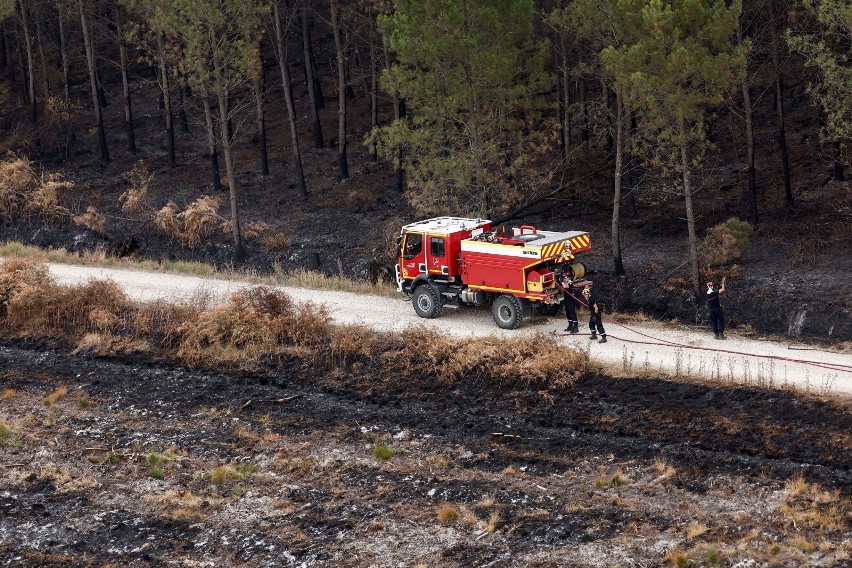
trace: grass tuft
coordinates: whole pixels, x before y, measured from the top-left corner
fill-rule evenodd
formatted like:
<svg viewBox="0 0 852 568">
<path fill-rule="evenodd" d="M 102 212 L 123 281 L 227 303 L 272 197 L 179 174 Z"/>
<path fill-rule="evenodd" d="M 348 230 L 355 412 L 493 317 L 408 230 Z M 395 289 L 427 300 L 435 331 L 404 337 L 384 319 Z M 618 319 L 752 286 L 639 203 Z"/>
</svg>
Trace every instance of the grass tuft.
<svg viewBox="0 0 852 568">
<path fill-rule="evenodd" d="M 455 523 L 459 517 L 459 513 L 457 509 L 453 506 L 448 504 L 444 504 L 440 509 L 437 516 L 438 521 L 442 524 L 447 525 Z"/>
<path fill-rule="evenodd" d="M 387 445 L 379 444 L 373 448 L 373 455 L 375 459 L 382 461 L 386 461 L 391 459 L 396 453 Z"/>
</svg>

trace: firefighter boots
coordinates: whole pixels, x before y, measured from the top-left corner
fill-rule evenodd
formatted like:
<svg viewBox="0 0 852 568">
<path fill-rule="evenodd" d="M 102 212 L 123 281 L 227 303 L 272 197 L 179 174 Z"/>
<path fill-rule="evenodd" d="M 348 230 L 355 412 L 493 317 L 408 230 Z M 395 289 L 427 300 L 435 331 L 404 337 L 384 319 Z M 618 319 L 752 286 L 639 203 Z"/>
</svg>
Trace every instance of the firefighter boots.
<svg viewBox="0 0 852 568">
<path fill-rule="evenodd" d="M 593 331 L 588 339 L 593 340 L 597 339 L 597 337 L 596 332 Z"/>
<path fill-rule="evenodd" d="M 606 334 L 602 334 L 599 343 L 606 343 L 607 341 Z"/>
<path fill-rule="evenodd" d="M 575 334 L 579 332 L 578 327 L 578 322 L 574 321 L 569 321 L 568 326 L 564 331 L 568 332 L 572 334 Z"/>
</svg>

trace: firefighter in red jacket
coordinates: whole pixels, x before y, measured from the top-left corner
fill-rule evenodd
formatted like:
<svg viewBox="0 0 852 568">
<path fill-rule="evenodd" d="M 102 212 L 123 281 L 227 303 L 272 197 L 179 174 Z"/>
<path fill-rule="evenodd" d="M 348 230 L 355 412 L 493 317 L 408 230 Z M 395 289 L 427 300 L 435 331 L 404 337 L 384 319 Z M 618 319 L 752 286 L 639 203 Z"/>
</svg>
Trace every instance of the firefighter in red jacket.
<svg viewBox="0 0 852 568">
<path fill-rule="evenodd" d="M 586 300 L 590 314 L 589 327 L 591 332 L 590 339 L 597 339 L 597 333 L 600 333 L 601 337 L 599 343 L 607 343 L 606 333 L 602 323 L 602 308 L 595 296 L 591 288 L 588 287 L 583 289 L 583 295 Z"/>
</svg>

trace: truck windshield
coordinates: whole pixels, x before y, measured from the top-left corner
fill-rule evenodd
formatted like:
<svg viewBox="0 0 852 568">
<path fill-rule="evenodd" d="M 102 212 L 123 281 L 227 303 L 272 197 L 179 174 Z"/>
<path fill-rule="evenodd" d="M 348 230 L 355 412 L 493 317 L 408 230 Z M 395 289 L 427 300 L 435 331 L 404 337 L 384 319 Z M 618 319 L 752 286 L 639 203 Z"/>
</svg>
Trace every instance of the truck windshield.
<svg viewBox="0 0 852 568">
<path fill-rule="evenodd" d="M 403 254 L 405 259 L 411 259 L 422 253 L 423 237 L 422 233 L 408 233 L 405 238 L 405 241 L 403 249 Z"/>
</svg>

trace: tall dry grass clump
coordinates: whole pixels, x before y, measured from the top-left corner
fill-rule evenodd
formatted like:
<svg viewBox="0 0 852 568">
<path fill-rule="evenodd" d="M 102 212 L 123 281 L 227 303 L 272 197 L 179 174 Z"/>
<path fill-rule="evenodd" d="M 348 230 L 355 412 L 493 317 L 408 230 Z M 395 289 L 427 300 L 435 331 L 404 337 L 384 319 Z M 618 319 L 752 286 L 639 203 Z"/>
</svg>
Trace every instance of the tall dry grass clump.
<svg viewBox="0 0 852 568">
<path fill-rule="evenodd" d="M 425 376 L 450 384 L 466 379 L 492 381 L 498 384 L 511 384 L 565 387 L 571 384 L 578 378 L 591 371 L 591 364 L 587 353 L 560 345 L 554 338 L 539 334 L 523 337 L 504 338 L 493 336 L 481 338 L 449 338 L 425 327 L 420 327 L 384 338 L 385 344 L 379 355 L 383 367 L 392 369 L 407 376 Z"/>
<path fill-rule="evenodd" d="M 0 217 L 10 220 L 14 218 L 35 216 L 39 217 L 45 222 L 57 217 L 68 217 L 69 211 L 61 204 L 61 193 L 67 190 L 72 185 L 53 175 L 40 175 L 34 170 L 29 158 L 8 154 L 5 159 L 0 160 Z"/>
<path fill-rule="evenodd" d="M 220 199 L 210 196 L 202 196 L 190 204 L 181 212 L 175 203 L 170 201 L 154 215 L 154 223 L 171 238 L 176 239 L 189 248 L 193 248 L 199 244 L 201 240 L 216 228 L 226 230 L 229 222 L 218 214 Z"/>
<path fill-rule="evenodd" d="M 225 304 L 218 305 L 203 311 L 193 321 L 188 321 L 179 328 L 180 342 L 177 355 L 191 364 L 215 362 L 227 362 L 250 361 L 264 357 L 279 354 L 287 347 L 314 347 L 326 342 L 332 328 L 330 318 L 325 308 L 311 304 L 296 305 L 286 294 L 264 287 L 255 287 L 234 293 Z"/>
</svg>

